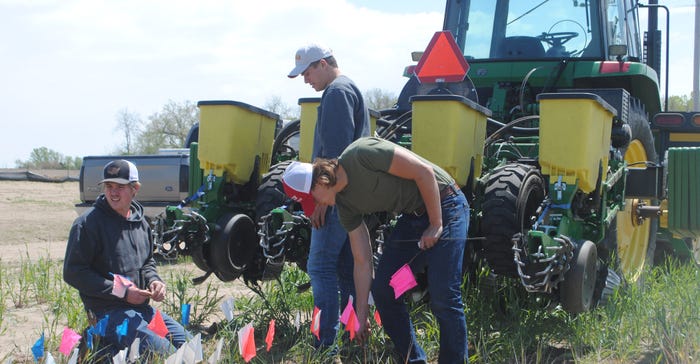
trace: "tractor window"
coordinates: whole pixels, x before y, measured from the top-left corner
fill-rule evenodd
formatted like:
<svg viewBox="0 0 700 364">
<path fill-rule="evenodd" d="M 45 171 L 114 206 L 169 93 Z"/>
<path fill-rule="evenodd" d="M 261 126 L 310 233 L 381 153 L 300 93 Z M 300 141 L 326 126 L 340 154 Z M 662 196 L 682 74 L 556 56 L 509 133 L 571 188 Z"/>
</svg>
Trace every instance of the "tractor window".
<svg viewBox="0 0 700 364">
<path fill-rule="evenodd" d="M 618 45 L 622 44 L 627 45 L 628 49 L 627 57 L 635 59 L 639 59 L 641 46 L 637 40 L 639 36 L 639 30 L 637 26 L 637 10 L 633 5 L 631 0 L 606 0 L 607 28 L 608 43 Z"/>
<path fill-rule="evenodd" d="M 544 0 L 533 2 L 527 2 L 516 0 L 496 0 L 492 1 L 471 1 L 469 7 L 469 27 L 466 37 L 464 53 L 469 60 L 488 59 L 526 59 L 589 57 L 601 58 L 603 54 L 602 41 L 599 37 L 598 25 L 600 21 L 597 17 L 599 12 L 594 10 L 599 2 L 598 0 Z"/>
</svg>

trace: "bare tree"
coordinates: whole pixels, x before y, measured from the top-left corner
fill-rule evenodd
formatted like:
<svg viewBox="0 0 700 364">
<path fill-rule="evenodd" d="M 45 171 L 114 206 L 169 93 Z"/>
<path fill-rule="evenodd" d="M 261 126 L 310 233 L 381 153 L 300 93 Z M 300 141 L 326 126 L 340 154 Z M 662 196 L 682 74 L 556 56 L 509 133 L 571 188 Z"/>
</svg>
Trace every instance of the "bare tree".
<svg viewBox="0 0 700 364">
<path fill-rule="evenodd" d="M 122 133 L 124 137 L 124 144 L 117 150 L 118 154 L 129 155 L 135 153 L 134 146 L 134 139 L 140 134 L 142 122 L 139 115 L 128 111 L 125 107 L 117 112 L 117 124 L 114 130 Z"/>
<path fill-rule="evenodd" d="M 274 95 L 269 97 L 265 104 L 263 108 L 269 111 L 279 115 L 283 120 L 294 120 L 299 118 L 300 111 L 298 107 L 295 109 L 291 106 L 283 102 L 280 96 Z"/>
<path fill-rule="evenodd" d="M 190 101 L 186 101 L 180 104 L 170 100 L 163 108 L 160 112 L 149 116 L 149 121 L 143 130 L 136 139 L 136 148 L 140 154 L 150 154 L 157 153 L 160 148 L 183 148 L 190 129 L 199 120 L 199 111 L 196 105 Z"/>
<path fill-rule="evenodd" d="M 364 93 L 365 102 L 370 109 L 376 110 L 380 110 L 390 108 L 394 106 L 398 102 L 397 97 L 393 93 L 384 91 L 378 88 L 374 88 L 366 91 Z"/>
</svg>

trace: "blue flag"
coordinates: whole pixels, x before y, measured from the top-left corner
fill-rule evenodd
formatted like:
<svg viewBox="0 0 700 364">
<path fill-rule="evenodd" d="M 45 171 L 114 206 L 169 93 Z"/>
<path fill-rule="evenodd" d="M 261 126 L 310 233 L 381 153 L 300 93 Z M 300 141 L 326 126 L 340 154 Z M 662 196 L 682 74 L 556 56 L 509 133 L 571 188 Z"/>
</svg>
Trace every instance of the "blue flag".
<svg viewBox="0 0 700 364">
<path fill-rule="evenodd" d="M 41 337 L 38 339 L 32 347 L 32 351 L 35 361 L 36 362 L 40 362 L 39 361 L 44 355 L 44 333 L 42 333 Z"/>
<path fill-rule="evenodd" d="M 95 334 L 95 328 L 93 327 L 89 327 L 87 330 L 86 336 L 87 336 L 86 340 L 86 344 L 88 348 L 88 349 L 92 350 L 93 348 L 93 334 Z"/>
<path fill-rule="evenodd" d="M 189 304 L 182 304 L 181 311 L 181 313 L 182 319 L 181 319 L 183 326 L 187 326 L 189 324 L 189 320 L 191 305 Z"/>
<path fill-rule="evenodd" d="M 105 315 L 102 319 L 95 324 L 95 329 L 94 333 L 97 334 L 102 337 L 106 335 L 106 330 L 109 319 L 109 315 Z"/>
<path fill-rule="evenodd" d="M 116 327 L 116 332 L 118 336 L 118 339 L 121 343 L 121 338 L 127 335 L 128 325 L 128 318 L 123 319 L 125 320 L 121 324 Z"/>
</svg>

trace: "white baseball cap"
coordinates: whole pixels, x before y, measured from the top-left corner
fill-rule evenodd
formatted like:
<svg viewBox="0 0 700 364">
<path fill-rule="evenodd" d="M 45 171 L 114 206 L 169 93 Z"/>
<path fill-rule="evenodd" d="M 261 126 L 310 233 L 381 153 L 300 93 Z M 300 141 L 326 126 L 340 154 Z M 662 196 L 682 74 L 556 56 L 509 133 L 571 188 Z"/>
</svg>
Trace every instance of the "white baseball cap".
<svg viewBox="0 0 700 364">
<path fill-rule="evenodd" d="M 313 164 L 294 161 L 286 168 L 283 174 L 283 187 L 286 194 L 295 201 L 301 204 L 303 211 L 306 216 L 311 216 L 315 208 L 315 203 L 311 194 L 311 189 L 313 174 Z"/>
<path fill-rule="evenodd" d="M 324 46 L 314 43 L 305 46 L 298 49 L 295 55 L 295 66 L 288 75 L 288 77 L 293 78 L 305 71 L 309 66 L 312 63 L 333 55 L 332 50 Z"/>
</svg>

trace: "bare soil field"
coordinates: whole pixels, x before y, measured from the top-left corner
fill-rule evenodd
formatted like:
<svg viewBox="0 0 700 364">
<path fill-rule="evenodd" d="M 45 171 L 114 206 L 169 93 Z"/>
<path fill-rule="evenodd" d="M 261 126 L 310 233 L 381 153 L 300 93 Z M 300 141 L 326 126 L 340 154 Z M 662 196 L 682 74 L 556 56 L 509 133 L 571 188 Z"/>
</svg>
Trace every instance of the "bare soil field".
<svg viewBox="0 0 700 364">
<path fill-rule="evenodd" d="M 47 259 L 59 263 L 63 260 L 67 238 L 73 220 L 78 216 L 74 206 L 79 200 L 79 182 L 48 183 L 24 181 L 0 181 L 0 266 L 3 272 L 17 271 L 23 262 Z M 32 361 L 31 347 L 41 334 L 50 329 L 46 327 L 46 315 L 50 313 L 49 304 L 22 305 L 17 307 L 10 298 L 12 292 L 3 292 L 5 311 L 0 317 L 0 359 L 3 363 L 11 357 L 15 363 Z M 212 277 L 206 282 L 213 281 L 221 296 L 230 296 L 249 295 L 250 291 L 239 281 L 223 283 Z M 187 270 L 197 276 L 203 273 L 191 263 L 182 263 L 158 268 L 163 279 L 173 270 Z M 66 323 L 58 323 L 55 335 L 59 335 Z M 0 287 L 3 291 L 12 290 L 6 284 Z M 53 353 L 57 352 L 57 348 L 46 347 Z M 57 171 L 64 176 L 67 171 Z"/>
</svg>

